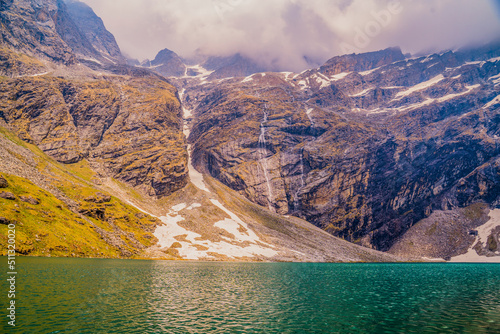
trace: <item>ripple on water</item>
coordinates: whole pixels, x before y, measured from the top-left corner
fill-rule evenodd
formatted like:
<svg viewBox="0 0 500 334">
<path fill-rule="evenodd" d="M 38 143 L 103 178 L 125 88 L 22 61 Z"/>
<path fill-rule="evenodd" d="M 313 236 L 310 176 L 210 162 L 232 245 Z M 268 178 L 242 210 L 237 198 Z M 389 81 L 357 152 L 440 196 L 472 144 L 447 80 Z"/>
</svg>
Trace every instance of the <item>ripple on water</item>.
<svg viewBox="0 0 500 334">
<path fill-rule="evenodd" d="M 28 333 L 299 333 L 368 333 L 419 333 L 426 332 L 449 333 L 500 333 L 500 266 L 495 264 L 346 264 L 226 263 L 140 261 L 24 258 L 20 260 L 18 330 Z"/>
</svg>

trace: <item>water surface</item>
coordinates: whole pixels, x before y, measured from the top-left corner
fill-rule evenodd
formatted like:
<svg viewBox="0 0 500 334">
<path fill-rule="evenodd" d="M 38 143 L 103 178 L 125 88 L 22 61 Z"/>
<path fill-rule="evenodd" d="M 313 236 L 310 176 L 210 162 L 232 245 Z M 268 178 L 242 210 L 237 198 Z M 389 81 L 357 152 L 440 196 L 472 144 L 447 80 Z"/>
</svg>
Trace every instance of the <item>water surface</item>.
<svg viewBox="0 0 500 334">
<path fill-rule="evenodd" d="M 500 333 L 500 264 L 321 264 L 299 263 L 222 263 L 45 258 L 18 258 L 17 328 L 13 332 L 4 319 L 1 325 L 2 332 L 29 333 Z M 7 286 L 3 283 L 2 290 L 6 291 Z M 2 310 L 6 299 L 2 298 Z M 7 258 L 0 258 L 4 264 Z"/>
</svg>

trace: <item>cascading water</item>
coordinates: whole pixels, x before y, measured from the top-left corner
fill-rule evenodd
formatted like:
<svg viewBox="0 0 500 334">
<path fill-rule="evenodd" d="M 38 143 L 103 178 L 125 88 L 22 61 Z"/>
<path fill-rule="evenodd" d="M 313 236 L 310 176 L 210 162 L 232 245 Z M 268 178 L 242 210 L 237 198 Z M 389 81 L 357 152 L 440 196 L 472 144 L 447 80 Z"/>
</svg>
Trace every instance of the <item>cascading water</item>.
<svg viewBox="0 0 500 334">
<path fill-rule="evenodd" d="M 305 187 L 304 170 L 303 153 L 304 149 L 302 148 L 300 151 L 300 159 L 299 157 L 300 165 L 300 179 L 301 183 L 294 195 L 294 211 L 298 211 L 300 205 L 299 198 L 300 191 Z"/>
<path fill-rule="evenodd" d="M 268 206 L 269 210 L 274 211 L 272 205 L 272 186 L 271 188 L 270 178 L 268 170 L 267 157 L 267 149 L 266 136 L 265 138 L 266 132 L 266 124 L 268 121 L 267 103 L 264 106 L 264 115 L 263 120 L 260 124 L 260 134 L 258 142 L 259 147 L 260 163 L 263 170 L 268 192 L 268 197 L 267 195 L 268 202 Z"/>
</svg>

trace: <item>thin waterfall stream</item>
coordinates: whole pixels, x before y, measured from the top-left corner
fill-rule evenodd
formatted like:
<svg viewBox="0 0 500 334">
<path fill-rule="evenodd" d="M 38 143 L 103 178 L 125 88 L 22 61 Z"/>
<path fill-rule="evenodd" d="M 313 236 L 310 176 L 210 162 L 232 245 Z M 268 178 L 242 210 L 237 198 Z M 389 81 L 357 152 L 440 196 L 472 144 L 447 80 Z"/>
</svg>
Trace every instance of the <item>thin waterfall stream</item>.
<svg viewBox="0 0 500 334">
<path fill-rule="evenodd" d="M 268 170 L 267 157 L 266 128 L 267 128 L 268 117 L 267 104 L 265 104 L 263 114 L 263 120 L 260 124 L 260 135 L 258 141 L 260 159 L 260 163 L 263 170 L 266 182 L 268 194 L 267 198 L 268 200 L 268 206 L 269 210 L 274 211 L 272 205 L 272 189 L 270 181 L 270 178 Z"/>
</svg>

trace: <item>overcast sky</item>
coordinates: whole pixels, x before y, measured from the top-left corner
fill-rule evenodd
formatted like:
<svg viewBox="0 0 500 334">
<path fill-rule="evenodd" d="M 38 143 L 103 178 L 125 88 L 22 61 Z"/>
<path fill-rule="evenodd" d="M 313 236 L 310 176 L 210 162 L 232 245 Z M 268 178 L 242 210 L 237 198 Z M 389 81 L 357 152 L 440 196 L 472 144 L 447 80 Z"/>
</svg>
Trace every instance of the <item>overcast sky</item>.
<svg viewBox="0 0 500 334">
<path fill-rule="evenodd" d="M 209 55 L 229 55 L 239 52 L 268 65 L 273 64 L 278 69 L 301 70 L 308 67 L 307 61 L 321 63 L 335 55 L 346 53 L 371 51 L 399 45 L 404 51 L 412 53 L 452 49 L 470 43 L 482 43 L 500 37 L 500 1 L 496 0 L 249 0 L 83 0 L 102 18 L 108 30 L 114 34 L 122 51 L 129 56 L 140 60 L 153 58 L 160 49 L 168 48 L 185 57 L 191 57 L 197 50 Z"/>
</svg>

